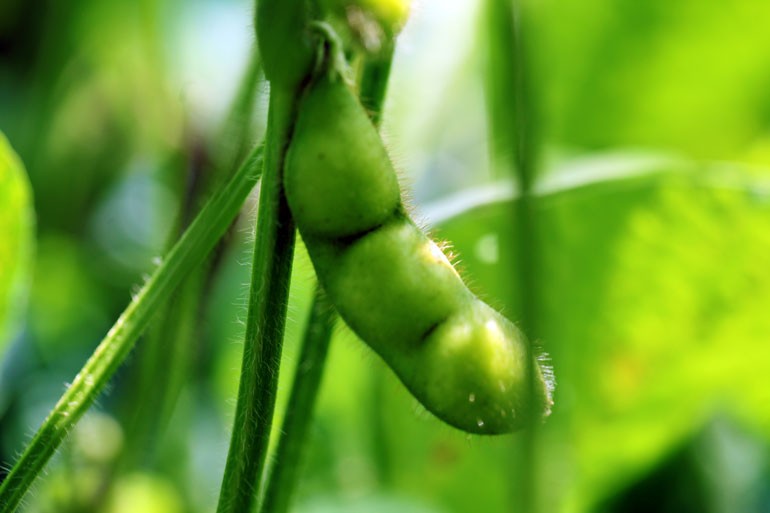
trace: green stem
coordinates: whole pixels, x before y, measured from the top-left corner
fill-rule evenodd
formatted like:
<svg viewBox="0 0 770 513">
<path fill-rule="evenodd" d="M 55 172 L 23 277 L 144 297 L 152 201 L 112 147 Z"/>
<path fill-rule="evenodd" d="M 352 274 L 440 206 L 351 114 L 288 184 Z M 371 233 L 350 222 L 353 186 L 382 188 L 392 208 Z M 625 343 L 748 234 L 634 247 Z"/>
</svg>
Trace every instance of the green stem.
<svg viewBox="0 0 770 513">
<path fill-rule="evenodd" d="M 189 273 L 202 262 L 237 214 L 244 200 L 253 187 L 259 175 L 262 151 L 257 147 L 249 158 L 228 183 L 210 200 L 190 227 L 134 298 L 99 345 L 43 423 L 0 487 L 0 512 L 9 513 L 15 510 L 24 495 L 69 431 L 90 406 L 126 357 L 137 339 L 145 329 L 158 308 Z"/>
<path fill-rule="evenodd" d="M 381 488 L 387 488 L 392 485 L 394 476 L 393 467 L 393 460 L 388 441 L 387 410 L 382 406 L 386 399 L 387 387 L 387 368 L 381 365 L 376 365 L 369 371 L 369 394 L 366 401 L 370 426 L 368 432 L 369 446 L 372 456 L 377 479 Z"/>
<path fill-rule="evenodd" d="M 260 508 L 261 512 L 283 513 L 288 511 L 302 460 L 305 439 L 313 416 L 313 412 L 324 369 L 336 315 L 324 292 L 317 286 L 303 338 L 301 354 L 295 373 L 291 394 L 288 402 L 279 440 L 268 479 L 264 498 Z"/>
<path fill-rule="evenodd" d="M 174 407 L 186 381 L 196 348 L 197 311 L 201 294 L 203 272 L 207 267 L 205 262 L 186 276 L 169 301 L 158 309 L 156 316 L 147 333 L 145 343 L 141 345 L 142 352 L 137 360 L 140 367 L 131 392 L 126 432 L 126 441 L 120 460 L 116 462 L 116 468 L 131 470 L 144 465 L 154 466 L 163 443 L 168 443 L 163 436 L 174 411 Z"/>
<path fill-rule="evenodd" d="M 388 41 L 383 47 L 377 55 L 366 60 L 361 74 L 360 83 L 360 99 L 362 104 L 366 109 L 373 123 L 378 127 L 380 126 L 384 101 L 388 83 L 395 47 L 394 41 Z"/>
<path fill-rule="evenodd" d="M 519 251 L 517 269 L 519 316 L 523 331 L 533 340 L 539 335 L 538 321 L 540 317 L 537 280 L 541 258 L 538 236 L 537 200 L 533 193 L 533 185 L 536 175 L 540 148 L 537 103 L 532 84 L 532 71 L 528 43 L 531 39 L 528 0 L 489 0 L 486 21 L 488 25 L 488 87 L 491 137 L 493 144 L 493 162 L 516 176 L 521 194 L 512 212 Z M 538 493 L 538 462 L 536 454 L 538 434 L 538 415 L 527 415 L 532 420 L 514 443 L 516 470 L 512 496 L 516 511 L 538 512 L 539 508 Z M 534 397 L 535 375 L 533 366 L 527 366 L 526 384 L 530 397 Z M 527 346 L 526 361 L 533 361 L 534 352 L 531 344 Z"/>
<path fill-rule="evenodd" d="M 296 93 L 275 88 L 270 94 L 266 155 L 259 203 L 248 312 L 241 373 L 234 424 L 217 512 L 249 513 L 255 501 L 255 490 L 259 485 L 267 449 L 273 414 L 288 296 L 295 236 L 295 228 L 283 193 L 282 174 L 284 159 L 293 128 L 297 99 Z"/>
<path fill-rule="evenodd" d="M 262 63 L 259 53 L 256 48 L 252 48 L 247 66 L 225 120 L 220 133 L 217 138 L 217 144 L 215 148 L 215 157 L 216 165 L 219 171 L 216 175 L 225 178 L 229 176 L 241 160 L 249 143 L 252 139 L 251 135 L 253 126 L 252 119 L 256 103 L 256 91 L 262 77 Z"/>
</svg>

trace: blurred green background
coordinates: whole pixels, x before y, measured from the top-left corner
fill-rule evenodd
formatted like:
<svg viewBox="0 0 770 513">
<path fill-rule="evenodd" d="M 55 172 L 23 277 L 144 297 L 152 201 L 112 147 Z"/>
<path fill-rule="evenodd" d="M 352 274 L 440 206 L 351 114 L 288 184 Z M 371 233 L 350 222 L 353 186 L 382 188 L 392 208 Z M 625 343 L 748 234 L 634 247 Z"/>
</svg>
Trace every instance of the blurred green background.
<svg viewBox="0 0 770 513">
<path fill-rule="evenodd" d="M 519 435 L 491 438 L 468 437 L 442 424 L 425 412 L 375 356 L 341 325 L 336 329 L 295 503 L 296 512 L 514 512 L 525 482 L 539 512 L 770 512 L 770 29 L 770 4 L 765 0 L 707 1 L 567 0 L 530 2 L 527 21 L 531 97 L 539 117 L 535 247 L 520 247 L 516 216 L 517 187 L 491 151 L 516 153 L 488 127 L 501 105 L 486 98 L 486 78 L 500 63 L 488 49 L 489 6 L 480 0 L 414 0 L 411 18 L 399 40 L 382 131 L 420 219 L 442 240 L 450 241 L 458 266 L 476 293 L 517 322 L 527 312 L 531 338 L 550 355 L 558 383 L 553 412 L 532 441 Z M 29 241 L 19 268 L 3 267 L 0 316 L 0 467 L 8 467 L 166 248 L 195 177 L 235 153 L 227 128 L 228 110 L 247 69 L 254 39 L 251 3 L 245 0 L 68 0 L 3 0 L 0 4 L 0 127 L 27 168 L 36 217 L 34 261 Z M 147 444 L 134 435 L 151 388 L 138 386 L 143 341 L 94 409 L 77 426 L 24 505 L 27 512 L 206 512 L 215 509 L 237 389 L 253 212 L 249 206 L 218 259 L 197 324 L 190 326 L 188 375 L 164 436 Z M 297 252 L 277 413 L 281 418 L 313 285 L 312 268 L 301 247 Z M 254 112 L 243 120 L 255 144 L 264 126 L 266 86 L 260 82 L 253 95 Z M 523 254 L 537 256 L 534 294 L 523 297 L 517 270 Z M 0 226 L 23 207 L 0 204 Z M 15 239 L 0 233 L 0 259 Z M 0 180 L 1 199 L 12 187 Z"/>
</svg>

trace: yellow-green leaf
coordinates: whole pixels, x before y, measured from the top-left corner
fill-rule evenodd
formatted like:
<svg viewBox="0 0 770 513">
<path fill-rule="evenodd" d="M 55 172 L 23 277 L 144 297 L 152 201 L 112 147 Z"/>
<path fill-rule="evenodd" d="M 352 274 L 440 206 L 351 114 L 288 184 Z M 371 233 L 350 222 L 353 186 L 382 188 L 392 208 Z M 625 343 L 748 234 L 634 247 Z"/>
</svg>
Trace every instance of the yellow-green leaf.
<svg viewBox="0 0 770 513">
<path fill-rule="evenodd" d="M 26 304 L 34 245 L 34 217 L 30 186 L 22 163 L 11 147 L 4 135 L 0 132 L 0 354 L 17 330 Z"/>
</svg>

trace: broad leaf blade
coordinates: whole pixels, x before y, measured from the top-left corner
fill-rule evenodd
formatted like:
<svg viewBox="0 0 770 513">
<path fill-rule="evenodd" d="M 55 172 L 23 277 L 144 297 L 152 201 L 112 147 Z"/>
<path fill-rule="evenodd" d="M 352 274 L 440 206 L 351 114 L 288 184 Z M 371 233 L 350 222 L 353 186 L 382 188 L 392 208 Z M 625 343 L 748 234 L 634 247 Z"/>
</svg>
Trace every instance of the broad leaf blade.
<svg viewBox="0 0 770 513">
<path fill-rule="evenodd" d="M 30 186 L 23 165 L 2 133 L 0 133 L 0 355 L 13 337 L 19 326 L 26 304 L 31 272 L 34 243 L 34 218 Z"/>
<path fill-rule="evenodd" d="M 561 499 L 554 498 L 553 511 L 568 506 L 577 512 L 588 509 L 656 464 L 674 447 L 715 417 L 728 415 L 770 438 L 766 376 L 770 375 L 770 265 L 770 188 L 737 165 L 699 165 L 689 162 L 619 180 L 614 178 L 541 191 L 538 219 L 541 260 L 538 267 L 537 341 L 551 353 L 558 383 L 554 413 L 544 426 L 543 450 L 551 455 L 543 467 L 559 470 L 548 479 L 562 479 L 571 484 L 560 489 Z M 479 205 L 442 223 L 437 235 L 452 241 L 463 274 L 470 278 L 474 289 L 516 321 L 520 314 L 515 268 L 519 253 L 528 249 L 515 247 L 514 221 L 510 198 Z M 572 475 L 562 475 L 566 464 Z"/>
</svg>

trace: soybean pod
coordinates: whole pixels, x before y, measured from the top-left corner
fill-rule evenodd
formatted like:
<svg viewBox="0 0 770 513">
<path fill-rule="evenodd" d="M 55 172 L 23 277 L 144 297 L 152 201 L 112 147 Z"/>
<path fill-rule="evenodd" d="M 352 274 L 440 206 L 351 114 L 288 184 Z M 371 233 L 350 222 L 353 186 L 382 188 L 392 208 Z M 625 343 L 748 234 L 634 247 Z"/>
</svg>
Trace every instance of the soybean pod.
<svg viewBox="0 0 770 513">
<path fill-rule="evenodd" d="M 381 357 L 425 408 L 447 423 L 467 432 L 489 434 L 506 433 L 525 426 L 533 418 L 548 415 L 551 404 L 550 372 L 528 351 L 526 338 L 513 323 L 472 294 L 440 248 L 409 217 L 403 204 L 395 170 L 376 130 L 359 101 L 337 71 L 328 70 L 317 75 L 306 88 L 287 156 L 284 181 L 288 203 L 322 286 L 348 326 Z M 532 388 L 526 381 L 533 378 Z"/>
</svg>

